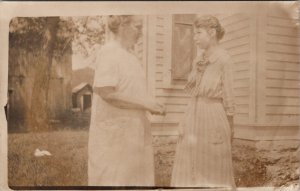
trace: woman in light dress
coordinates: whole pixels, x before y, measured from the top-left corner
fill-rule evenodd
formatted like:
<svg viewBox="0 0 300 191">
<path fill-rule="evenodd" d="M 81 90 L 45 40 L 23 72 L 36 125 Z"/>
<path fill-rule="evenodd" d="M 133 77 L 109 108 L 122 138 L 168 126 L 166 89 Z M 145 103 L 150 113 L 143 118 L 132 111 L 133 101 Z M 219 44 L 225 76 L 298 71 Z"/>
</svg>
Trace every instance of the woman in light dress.
<svg viewBox="0 0 300 191">
<path fill-rule="evenodd" d="M 149 122 L 146 116 L 147 111 L 156 114 L 164 114 L 164 107 L 160 104 L 148 93 L 146 79 L 141 64 L 132 52 L 132 48 L 142 34 L 142 20 L 137 16 L 109 16 L 107 21 L 109 30 L 111 31 L 113 38 L 102 48 L 97 57 L 94 85 L 94 90 L 91 121 L 89 134 L 88 153 L 88 184 L 91 186 L 154 186 L 154 167 L 151 135 Z"/>
<path fill-rule="evenodd" d="M 235 190 L 235 186 L 232 163 L 231 146 L 232 131 L 231 127 L 234 111 L 234 106 L 232 88 L 232 70 L 231 66 L 232 62 L 229 55 L 219 47 L 218 43 L 222 38 L 224 34 L 224 30 L 216 17 L 209 15 L 205 15 L 196 19 L 194 23 L 194 40 L 198 48 L 203 50 L 203 54 L 199 56 L 194 60 L 192 73 L 191 71 L 185 90 L 192 96 L 183 121 L 180 126 L 180 138 L 177 147 L 172 175 L 171 186 L 180 187 L 221 187 L 227 190 Z"/>
</svg>

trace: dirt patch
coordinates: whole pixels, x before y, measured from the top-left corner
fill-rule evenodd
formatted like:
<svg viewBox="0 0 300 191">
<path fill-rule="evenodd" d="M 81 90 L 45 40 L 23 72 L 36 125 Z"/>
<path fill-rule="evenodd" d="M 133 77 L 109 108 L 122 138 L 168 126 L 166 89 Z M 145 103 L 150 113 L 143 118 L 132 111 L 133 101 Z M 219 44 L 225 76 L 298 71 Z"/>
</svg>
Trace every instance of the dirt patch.
<svg viewBox="0 0 300 191">
<path fill-rule="evenodd" d="M 250 141 L 246 141 L 235 139 L 232 144 L 232 149 L 233 165 L 235 177 L 235 181 L 238 187 L 248 187 L 271 186 L 278 186 L 294 184 L 295 182 L 299 181 L 299 151 L 298 142 L 293 143 L 289 142 L 284 144 L 280 142 L 277 146 L 274 142 L 272 148 L 268 145 L 264 146 L 260 143 Z M 177 136 L 155 136 L 153 142 L 155 157 L 156 185 L 160 186 L 169 186 L 170 183 L 177 140 Z"/>
</svg>

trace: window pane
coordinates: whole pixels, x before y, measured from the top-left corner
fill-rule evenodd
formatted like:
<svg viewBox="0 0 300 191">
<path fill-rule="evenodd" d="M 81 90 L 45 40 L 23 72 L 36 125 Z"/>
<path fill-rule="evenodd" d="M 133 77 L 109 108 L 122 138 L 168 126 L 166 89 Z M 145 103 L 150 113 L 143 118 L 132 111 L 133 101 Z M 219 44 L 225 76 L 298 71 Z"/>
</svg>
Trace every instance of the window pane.
<svg viewBox="0 0 300 191">
<path fill-rule="evenodd" d="M 192 62 L 194 54 L 193 33 L 193 27 L 192 22 L 193 24 L 194 15 L 174 15 L 173 18 L 173 29 L 172 52 L 172 79 L 173 81 L 180 80 L 186 80 L 188 75 L 191 70 L 192 66 Z"/>
</svg>

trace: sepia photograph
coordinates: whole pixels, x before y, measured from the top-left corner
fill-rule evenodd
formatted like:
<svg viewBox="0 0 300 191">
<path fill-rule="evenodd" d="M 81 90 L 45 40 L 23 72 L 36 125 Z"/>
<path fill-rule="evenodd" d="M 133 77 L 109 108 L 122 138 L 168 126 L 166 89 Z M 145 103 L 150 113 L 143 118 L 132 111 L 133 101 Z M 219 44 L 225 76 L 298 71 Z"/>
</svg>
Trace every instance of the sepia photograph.
<svg viewBox="0 0 300 191">
<path fill-rule="evenodd" d="M 195 8 L 190 10 L 184 9 L 181 5 L 189 6 L 191 2 L 169 2 L 175 9 L 164 12 L 168 5 L 166 1 L 159 10 L 147 12 L 147 4 L 136 6 L 139 11 L 122 12 L 121 4 L 115 11 L 107 12 L 85 10 L 82 14 L 65 15 L 62 8 L 54 14 L 32 16 L 16 15 L 9 19 L 7 53 L 7 71 L 1 70 L 6 79 L 5 84 L 5 114 L 2 118 L 6 135 L 1 137 L 6 144 L 7 153 L 2 151 L 1 160 L 5 161 L 6 184 L 11 190 L 72 189 L 124 190 L 155 189 L 234 191 L 261 190 L 299 191 L 300 160 L 299 137 L 300 112 L 299 103 L 300 64 L 299 39 L 299 2 L 266 2 L 231 2 L 230 12 L 219 8 L 226 2 L 194 2 Z M 149 3 L 148 10 L 154 10 L 156 3 Z M 108 1 L 104 6 L 119 4 Z M 134 9 L 134 1 L 126 5 Z"/>
</svg>

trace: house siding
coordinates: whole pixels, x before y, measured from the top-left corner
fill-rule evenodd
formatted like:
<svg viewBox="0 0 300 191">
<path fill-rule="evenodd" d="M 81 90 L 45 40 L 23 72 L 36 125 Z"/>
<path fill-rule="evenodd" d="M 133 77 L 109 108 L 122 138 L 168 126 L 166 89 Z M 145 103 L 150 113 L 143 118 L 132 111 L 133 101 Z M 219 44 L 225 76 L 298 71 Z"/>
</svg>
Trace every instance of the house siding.
<svg viewBox="0 0 300 191">
<path fill-rule="evenodd" d="M 237 136 L 252 139 L 259 139 L 258 135 L 249 133 L 258 130 L 265 139 L 274 134 L 271 133 L 272 129 L 282 133 L 283 137 L 293 137 L 292 132 L 296 132 L 295 127 L 299 126 L 299 71 L 299 31 L 295 24 L 295 20 L 291 19 L 285 12 L 278 10 L 274 7 L 268 5 L 266 6 L 258 6 L 253 13 L 243 13 L 221 14 L 217 15 L 226 32 L 224 37 L 220 42 L 221 46 L 228 51 L 231 56 L 233 63 L 233 84 L 236 107 L 236 112 L 234 121 L 237 132 Z M 177 85 L 172 82 L 171 74 L 172 66 L 171 62 L 172 46 L 172 15 L 156 15 L 151 17 L 154 21 L 150 23 L 152 28 L 150 32 L 155 42 L 148 47 L 155 53 L 151 55 L 155 61 L 153 68 L 153 73 L 155 77 L 150 82 L 154 84 L 153 91 L 156 99 L 166 105 L 166 116 L 156 116 L 152 117 L 154 129 L 170 129 L 169 133 L 173 132 L 178 126 L 185 112 L 190 97 L 183 90 L 183 85 Z M 153 64 L 148 61 L 148 65 Z"/>
<path fill-rule="evenodd" d="M 265 52 L 266 56 L 264 61 L 266 73 L 265 78 L 265 95 L 266 99 L 265 106 L 265 123 L 280 123 L 292 125 L 299 125 L 299 85 L 300 79 L 299 60 L 300 56 L 299 47 L 299 31 L 293 19 L 289 17 L 289 15 L 281 10 L 277 9 L 268 9 L 266 16 L 266 38 L 263 43 L 265 44 Z"/>
<path fill-rule="evenodd" d="M 236 110 L 235 117 L 235 123 L 248 123 L 251 121 L 250 118 L 251 109 L 250 105 L 251 101 L 250 93 L 251 87 L 251 64 L 253 64 L 251 61 L 251 51 L 253 51 L 251 45 L 251 27 L 253 27 L 251 21 L 251 17 L 246 14 L 239 13 L 235 14 L 221 15 L 219 17 L 221 23 L 225 30 L 225 34 L 223 38 L 220 43 L 223 48 L 228 51 L 231 56 L 233 63 L 232 62 L 233 74 L 233 88 L 235 99 Z"/>
</svg>

